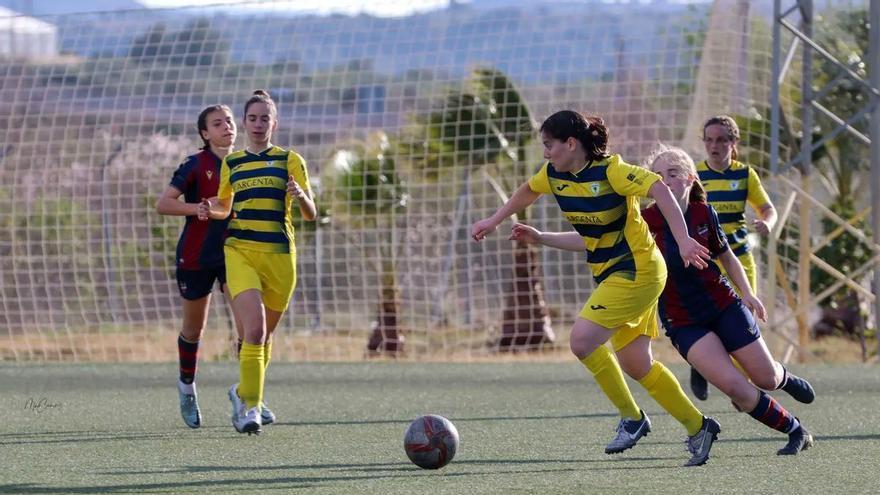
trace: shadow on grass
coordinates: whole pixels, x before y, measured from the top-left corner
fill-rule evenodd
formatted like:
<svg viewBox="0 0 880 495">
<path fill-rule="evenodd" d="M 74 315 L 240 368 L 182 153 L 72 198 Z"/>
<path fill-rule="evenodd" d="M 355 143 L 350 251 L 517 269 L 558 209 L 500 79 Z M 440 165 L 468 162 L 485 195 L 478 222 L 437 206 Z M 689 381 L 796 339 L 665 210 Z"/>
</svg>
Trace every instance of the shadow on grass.
<svg viewBox="0 0 880 495">
<path fill-rule="evenodd" d="M 481 471 L 456 472 L 423 470 L 414 466 L 404 467 L 405 463 L 389 464 L 380 463 L 379 466 L 394 466 L 390 469 L 371 474 L 331 476 L 286 476 L 274 478 L 242 478 L 218 480 L 177 481 L 68 487 L 62 486 L 48 486 L 30 483 L 0 485 L 0 493 L 41 494 L 72 493 L 126 493 L 200 491 L 243 489 L 259 487 L 278 489 L 306 489 L 337 482 L 348 482 L 371 481 L 394 479 L 412 479 L 422 478 L 431 479 L 437 475 L 447 479 L 472 476 L 482 479 L 491 474 L 537 475 L 551 473 L 582 471 L 582 467 L 571 467 L 556 469 L 525 469 L 511 471 L 507 470 L 502 473 Z M 339 465 L 350 469 L 359 466 L 371 467 L 375 464 L 363 465 Z M 236 471 L 237 468 L 224 467 L 221 471 Z M 261 469 L 248 468 L 242 469 L 258 473 Z M 511 461 L 495 461 L 490 463 L 508 463 Z M 609 462 L 607 459 L 602 461 L 580 461 L 583 462 Z M 292 465 L 278 468 L 295 469 Z M 399 471 L 399 473 L 389 473 L 389 471 Z M 467 464 L 463 462 L 456 464 Z"/>
<path fill-rule="evenodd" d="M 265 466 L 238 466 L 234 467 L 222 465 L 214 466 L 187 466 L 176 469 L 148 470 L 121 470 L 107 471 L 96 473 L 104 475 L 145 475 L 154 474 L 165 475 L 177 473 L 182 474 L 193 474 L 223 472 L 262 472 L 286 470 L 322 470 L 361 471 L 370 472 L 378 470 L 383 471 L 395 471 L 418 472 L 422 471 L 404 460 L 395 462 L 385 462 L 346 464 L 339 463 L 329 464 L 308 464 Z M 600 459 L 470 459 L 453 461 L 456 466 L 468 465 L 473 466 L 535 465 L 546 464 L 570 464 L 605 463 L 617 460 L 635 461 L 666 460 L 659 457 L 611 457 Z M 516 473 L 517 471 L 503 471 Z"/>
<path fill-rule="evenodd" d="M 541 415 L 517 416 L 494 416 L 472 417 L 449 417 L 454 423 L 493 421 L 538 421 L 558 419 L 618 418 L 618 414 L 614 413 L 601 413 L 587 414 L 579 413 L 577 414 Z M 365 425 L 388 424 L 408 424 L 416 418 L 406 418 L 404 419 L 383 419 L 361 420 L 339 420 L 301 421 L 277 422 L 272 425 L 276 425 L 287 426 L 323 426 L 346 425 Z"/>
<path fill-rule="evenodd" d="M 335 470 L 350 474 L 323 476 L 283 476 L 272 478 L 235 478 L 216 480 L 201 480 L 79 486 L 51 486 L 29 483 L 0 485 L 0 493 L 44 494 L 67 493 L 134 493 L 152 492 L 207 491 L 225 489 L 241 489 L 258 486 L 280 489 L 308 489 L 322 486 L 326 488 L 328 484 L 396 479 L 401 480 L 431 480 L 440 475 L 445 479 L 471 477 L 482 480 L 491 475 L 534 475 L 627 469 L 640 470 L 645 468 L 643 461 L 679 461 L 670 457 L 609 457 L 600 459 L 483 459 L 454 461 L 456 468 L 488 468 L 458 472 L 447 469 L 438 471 L 424 470 L 405 462 L 383 462 L 352 464 L 306 464 L 251 467 L 231 466 L 190 466 L 174 470 L 154 471 L 150 470 L 105 472 L 97 475 L 110 475 L 131 476 L 155 474 L 168 475 L 192 475 L 198 473 L 251 473 L 255 475 L 271 471 Z M 652 466 L 651 468 L 678 469 L 677 464 L 666 466 Z M 496 467 L 512 465 L 518 468 L 499 471 Z M 565 464 L 557 468 L 539 467 L 548 464 Z M 536 466 L 532 470 L 526 466 Z"/>
<path fill-rule="evenodd" d="M 844 435 L 817 435 L 813 434 L 815 442 L 838 441 L 875 441 L 880 440 L 880 434 Z M 778 443 L 787 441 L 787 436 L 783 434 L 779 434 L 778 436 L 770 437 L 731 438 L 725 438 L 719 437 L 719 442 L 728 443 Z"/>
<path fill-rule="evenodd" d="M 170 431 L 160 432 L 140 431 L 136 432 L 124 431 L 68 431 L 46 432 L 17 432 L 0 434 L 0 446 L 78 442 L 93 442 L 173 439 L 191 430 L 181 427 Z M 559 419 L 617 418 L 616 414 L 596 413 L 598 414 L 572 414 L 550 415 L 463 417 L 454 418 L 455 423 L 493 421 L 539 421 Z M 275 422 L 271 428 L 305 426 L 337 426 L 356 425 L 409 424 L 414 418 L 396 419 L 335 420 Z M 200 430 L 233 432 L 231 425 L 204 426 Z"/>
<path fill-rule="evenodd" d="M 180 436 L 179 432 L 172 431 L 168 432 L 92 431 L 65 431 L 61 432 L 33 432 L 4 434 L 0 435 L 0 446 L 69 443 L 105 442 L 157 440 L 173 439 Z"/>
</svg>

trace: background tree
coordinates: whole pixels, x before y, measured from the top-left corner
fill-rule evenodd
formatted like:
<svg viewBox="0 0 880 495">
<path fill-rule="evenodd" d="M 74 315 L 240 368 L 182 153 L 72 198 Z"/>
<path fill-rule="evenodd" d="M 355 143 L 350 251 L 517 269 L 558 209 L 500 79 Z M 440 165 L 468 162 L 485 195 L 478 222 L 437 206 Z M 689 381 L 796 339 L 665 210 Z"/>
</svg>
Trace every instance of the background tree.
<svg viewBox="0 0 880 495">
<path fill-rule="evenodd" d="M 410 145 L 415 166 L 428 177 L 438 177 L 461 171 L 461 184 L 470 184 L 477 173 L 490 184 L 502 203 L 527 175 L 532 164 L 528 158 L 528 145 L 537 133 L 531 114 L 522 96 L 507 76 L 496 69 L 479 67 L 473 70 L 464 88 L 450 92 L 435 110 L 417 117 L 420 127 Z M 544 297 L 536 247 L 516 243 L 513 249 L 513 283 L 506 289 L 501 336 L 491 344 L 502 350 L 530 348 L 555 341 Z M 527 221 L 527 211 L 517 212 L 520 221 Z M 461 222 L 465 229 L 469 222 Z"/>
<path fill-rule="evenodd" d="M 823 185 L 831 194 L 832 200 L 829 208 L 844 219 L 858 218 L 852 226 L 867 232 L 869 227 L 857 208 L 869 181 L 861 180 L 870 169 L 869 146 L 848 132 L 843 132 L 826 144 L 826 155 L 817 169 Z M 867 68 L 864 58 L 868 52 L 869 32 L 867 10 L 834 11 L 817 36 L 819 43 L 862 78 L 868 80 Z M 861 315 L 859 293 L 848 287 L 844 286 L 823 304 L 823 316 L 815 329 L 819 334 L 836 333 L 863 333 L 865 320 Z M 818 256 L 843 273 L 851 273 L 869 260 L 871 253 L 867 246 L 849 232 L 844 232 L 817 252 Z M 820 103 L 836 114 L 845 118 L 855 115 L 866 106 L 870 97 L 862 86 L 847 77 L 836 83 Z M 817 57 L 814 79 L 818 87 L 824 86 L 840 73 L 839 69 L 823 57 Z M 838 280 L 814 266 L 811 277 L 814 292 L 823 291 Z M 838 125 L 822 113 L 816 112 L 816 123 L 820 131 L 828 132 Z M 868 121 L 863 118 L 854 122 L 853 127 L 864 134 L 868 132 Z M 823 230 L 826 235 L 837 228 L 837 224 L 827 219 L 823 219 Z"/>
<path fill-rule="evenodd" d="M 398 216 L 407 207 L 408 197 L 405 184 L 398 173 L 392 144 L 384 132 L 373 133 L 366 142 L 356 142 L 337 149 L 322 169 L 321 176 L 322 189 L 328 192 L 321 196 L 328 209 L 327 213 L 331 221 L 346 228 L 338 230 L 344 234 L 352 246 L 356 246 L 362 250 L 363 256 L 379 279 L 378 308 L 376 322 L 367 344 L 368 351 L 395 353 L 403 350 L 404 338 L 399 320 L 400 298 L 395 265 L 396 251 L 394 233 Z M 363 243 L 363 237 L 375 237 L 375 242 Z"/>
</svg>

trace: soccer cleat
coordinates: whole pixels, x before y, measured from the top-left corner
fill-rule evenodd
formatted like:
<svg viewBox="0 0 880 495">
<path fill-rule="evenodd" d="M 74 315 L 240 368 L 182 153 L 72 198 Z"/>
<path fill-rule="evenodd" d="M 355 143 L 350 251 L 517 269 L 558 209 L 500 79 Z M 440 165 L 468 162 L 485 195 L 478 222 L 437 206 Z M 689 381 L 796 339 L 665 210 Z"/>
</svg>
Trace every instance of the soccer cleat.
<svg viewBox="0 0 880 495">
<path fill-rule="evenodd" d="M 813 436 L 801 424 L 797 429 L 789 433 L 789 441 L 785 446 L 777 451 L 777 455 L 797 455 L 800 451 L 805 450 L 813 446 L 814 440 Z"/>
<path fill-rule="evenodd" d="M 201 415 L 197 400 L 197 397 L 194 388 L 192 394 L 184 393 L 178 388 L 180 408 L 181 415 L 186 425 L 191 428 L 195 429 L 201 427 Z"/>
<path fill-rule="evenodd" d="M 275 414 L 268 408 L 264 402 L 260 402 L 260 409 L 261 425 L 268 425 L 274 423 L 276 419 Z"/>
<path fill-rule="evenodd" d="M 258 407 L 254 407 L 239 415 L 233 423 L 236 430 L 240 433 L 247 433 L 248 435 L 255 434 L 260 434 L 261 428 L 260 410 Z"/>
<path fill-rule="evenodd" d="M 605 454 L 613 454 L 622 452 L 635 446 L 639 439 L 648 434 L 651 430 L 651 423 L 644 411 L 640 411 L 642 416 L 639 420 L 621 419 L 616 429 L 617 434 L 615 438 L 605 447 Z"/>
<path fill-rule="evenodd" d="M 785 382 L 780 388 L 786 392 L 799 402 L 808 404 L 813 402 L 815 398 L 815 391 L 808 381 L 791 373 L 786 370 L 786 377 Z"/>
<path fill-rule="evenodd" d="M 690 383 L 691 389 L 695 397 L 703 401 L 707 400 L 709 391 L 708 390 L 708 385 L 706 380 L 695 368 L 691 367 L 690 372 Z"/>
<path fill-rule="evenodd" d="M 685 442 L 688 450 L 692 456 L 684 466 L 698 466 L 706 463 L 713 443 L 717 438 L 717 434 L 720 433 L 720 425 L 715 419 L 704 416 L 701 428 L 695 435 L 689 437 Z"/>
<path fill-rule="evenodd" d="M 228 396 L 232 404 L 232 411 L 231 418 L 233 426 L 235 426 L 238 420 L 239 416 L 243 415 L 245 411 L 245 404 L 241 400 L 237 393 L 237 389 L 238 383 L 232 385 L 228 392 Z"/>
</svg>

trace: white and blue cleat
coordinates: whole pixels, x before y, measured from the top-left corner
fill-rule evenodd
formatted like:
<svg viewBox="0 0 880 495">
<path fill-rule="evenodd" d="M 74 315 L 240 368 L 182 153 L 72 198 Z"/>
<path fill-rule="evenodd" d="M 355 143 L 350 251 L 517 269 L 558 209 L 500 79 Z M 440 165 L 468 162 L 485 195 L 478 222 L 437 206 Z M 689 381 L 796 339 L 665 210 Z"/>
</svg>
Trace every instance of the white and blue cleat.
<svg viewBox="0 0 880 495">
<path fill-rule="evenodd" d="M 191 428 L 196 429 L 200 427 L 202 422 L 202 418 L 197 399 L 195 388 L 193 383 L 192 389 L 192 393 L 188 393 L 181 390 L 179 385 L 178 390 L 181 416 L 186 425 Z"/>
</svg>

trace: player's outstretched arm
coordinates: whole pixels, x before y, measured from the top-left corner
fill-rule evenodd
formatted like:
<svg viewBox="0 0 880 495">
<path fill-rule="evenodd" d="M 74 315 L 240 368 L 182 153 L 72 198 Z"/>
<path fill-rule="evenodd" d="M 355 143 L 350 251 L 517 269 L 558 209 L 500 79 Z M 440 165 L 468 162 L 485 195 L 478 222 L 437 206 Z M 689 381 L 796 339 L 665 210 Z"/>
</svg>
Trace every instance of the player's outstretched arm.
<svg viewBox="0 0 880 495">
<path fill-rule="evenodd" d="M 159 197 L 155 207 L 157 212 L 161 215 L 188 216 L 197 216 L 198 203 L 187 203 L 179 200 L 179 198 L 183 193 L 174 186 L 168 186 Z"/>
<path fill-rule="evenodd" d="M 649 196 L 653 198 L 664 217 L 679 247 L 680 253 L 685 266 L 693 265 L 700 269 L 706 268 L 710 259 L 710 254 L 708 249 L 689 236 L 686 224 L 680 208 L 668 187 L 662 181 L 657 181 L 650 187 Z"/>
<path fill-rule="evenodd" d="M 508 201 L 491 216 L 474 223 L 471 228 L 471 235 L 474 240 L 478 242 L 494 231 L 503 220 L 533 204 L 540 196 L 540 194 L 532 190 L 528 183 L 523 183 L 514 193 Z"/>
<path fill-rule="evenodd" d="M 529 244 L 540 244 L 560 249 L 579 252 L 584 251 L 585 247 L 583 239 L 577 232 L 543 232 L 525 224 L 515 223 L 512 228 L 510 238 L 508 239 Z"/>
</svg>

